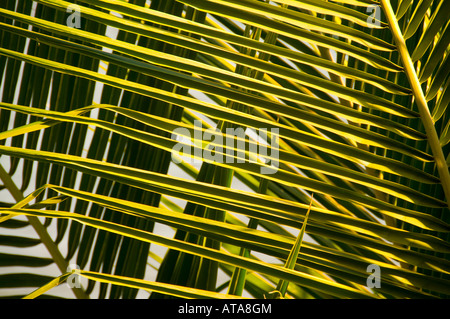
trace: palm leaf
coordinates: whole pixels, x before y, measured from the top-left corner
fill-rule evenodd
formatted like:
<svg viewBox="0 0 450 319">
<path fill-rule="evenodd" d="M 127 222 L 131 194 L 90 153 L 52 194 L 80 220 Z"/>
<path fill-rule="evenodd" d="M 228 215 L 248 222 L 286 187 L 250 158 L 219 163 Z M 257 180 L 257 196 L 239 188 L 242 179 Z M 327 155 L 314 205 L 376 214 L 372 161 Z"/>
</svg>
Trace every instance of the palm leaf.
<svg viewBox="0 0 450 319">
<path fill-rule="evenodd" d="M 173 0 L 167 1 L 115 0 L 75 1 L 41 0 L 7 1 L 0 3 L 0 69 L 2 73 L 0 91 L 0 176 L 1 180 L 0 235 L 1 296 L 30 298 L 56 296 L 58 289 L 67 288 L 61 297 L 92 298 L 261 298 L 278 289 L 285 298 L 409 298 L 448 297 L 450 273 L 449 164 L 449 25 L 443 1 L 342 1 Z M 367 265 L 381 266 L 381 287 L 367 289 Z M 68 266 L 76 264 L 85 285 L 70 289 Z M 67 23 L 79 11 L 80 26 Z M 254 155 L 263 142 L 271 151 Z M 187 157 L 173 150 L 191 150 Z M 229 136 L 240 128 L 245 135 Z"/>
</svg>

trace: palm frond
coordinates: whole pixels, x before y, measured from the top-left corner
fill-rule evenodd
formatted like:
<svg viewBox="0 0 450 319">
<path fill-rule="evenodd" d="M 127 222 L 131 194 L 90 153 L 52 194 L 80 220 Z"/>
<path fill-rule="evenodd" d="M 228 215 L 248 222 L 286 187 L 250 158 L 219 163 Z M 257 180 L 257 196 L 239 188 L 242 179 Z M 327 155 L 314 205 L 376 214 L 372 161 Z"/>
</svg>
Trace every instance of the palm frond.
<svg viewBox="0 0 450 319">
<path fill-rule="evenodd" d="M 0 155 L 1 200 L 0 213 L 1 296 L 55 297 L 62 288 L 61 298 L 263 298 L 276 291 L 285 298 L 430 298 L 450 296 L 450 247 L 449 100 L 449 24 L 443 0 L 388 1 L 344 0 L 335 1 L 179 0 L 94 0 L 90 1 L 10 0 L 0 3 Z M 368 288 L 368 265 L 381 267 L 380 287 Z M 76 274 L 84 278 L 81 288 L 66 283 L 74 274 L 69 265 L 77 265 Z M 68 22 L 79 13 L 79 26 Z"/>
</svg>

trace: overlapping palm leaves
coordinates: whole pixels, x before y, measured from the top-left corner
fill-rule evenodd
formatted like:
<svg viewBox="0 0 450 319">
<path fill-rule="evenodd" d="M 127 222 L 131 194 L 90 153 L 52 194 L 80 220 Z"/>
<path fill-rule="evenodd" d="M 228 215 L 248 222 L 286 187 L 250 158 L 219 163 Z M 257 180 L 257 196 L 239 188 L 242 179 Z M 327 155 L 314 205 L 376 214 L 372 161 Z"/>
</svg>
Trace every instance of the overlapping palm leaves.
<svg viewBox="0 0 450 319">
<path fill-rule="evenodd" d="M 26 287 L 33 298 L 52 295 L 52 289 L 71 276 L 67 265 L 76 263 L 88 284 L 72 290 L 77 298 L 135 298 L 139 290 L 150 297 L 217 298 L 230 296 L 304 298 L 400 298 L 444 297 L 449 295 L 449 201 L 450 197 L 448 83 L 449 22 L 441 1 L 389 1 L 231 0 L 135 1 L 101 0 L 71 2 L 51 0 L 2 2 L 0 9 L 2 91 L 0 111 L 1 194 L 10 193 L 14 199 L 2 201 L 0 227 L 20 230 L 30 224 L 38 236 L 1 235 L 1 247 L 16 247 L 13 253 L 0 253 L 1 266 L 30 267 L 20 274 L 4 267 L 0 282 L 4 292 L 14 287 Z M 227 128 L 247 130 L 246 147 L 257 142 L 254 132 L 264 127 L 269 134 L 259 137 L 270 144 L 272 129 L 279 129 L 279 167 L 275 174 L 261 174 L 261 168 L 270 166 L 271 153 L 255 162 L 237 162 L 238 145 L 221 149 L 214 143 L 195 144 L 194 159 L 211 148 L 230 161 L 196 163 L 173 161 L 171 151 L 178 142 L 190 147 L 189 134 L 176 141 L 171 134 L 179 127 L 192 134 L 201 120 L 204 132 L 214 129 L 217 139 L 225 139 Z M 371 263 L 381 267 L 380 288 L 367 289 L 367 268 Z M 21 249 L 45 245 L 51 258 L 24 256 Z M 37 267 L 56 264 L 60 272 L 45 276 Z M 81 15 L 80 28 L 67 25 L 73 13 Z M 160 225 L 169 226 L 173 234 L 158 234 Z M 168 250 L 163 256 L 155 253 L 157 246 Z"/>
</svg>

